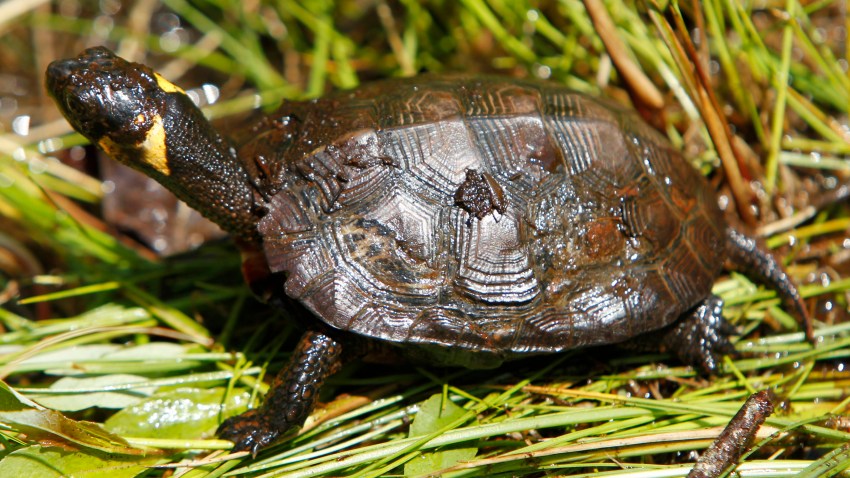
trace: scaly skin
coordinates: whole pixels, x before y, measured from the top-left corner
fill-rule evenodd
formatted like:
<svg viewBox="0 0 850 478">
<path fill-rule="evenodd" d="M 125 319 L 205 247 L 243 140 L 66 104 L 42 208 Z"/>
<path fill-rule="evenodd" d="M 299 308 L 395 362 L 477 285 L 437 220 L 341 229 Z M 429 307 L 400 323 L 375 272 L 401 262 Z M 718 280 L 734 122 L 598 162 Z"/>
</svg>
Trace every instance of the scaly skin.
<svg viewBox="0 0 850 478">
<path fill-rule="evenodd" d="M 713 295 L 707 298 L 690 312 L 673 324 L 662 330 L 661 341 L 662 348 L 672 351 L 684 363 L 696 366 L 706 373 L 718 373 L 720 366 L 720 360 L 723 355 L 736 355 L 735 349 L 728 337 L 735 334 L 735 328 L 722 317 L 723 300 Z"/>
<path fill-rule="evenodd" d="M 234 442 L 234 451 L 250 451 L 255 457 L 259 450 L 266 447 L 282 434 L 294 427 L 301 426 L 312 410 L 318 398 L 319 390 L 324 383 L 327 377 L 337 372 L 341 366 L 342 346 L 330 337 L 318 332 L 308 331 L 302 337 L 288 365 L 275 378 L 262 406 L 226 420 L 221 424 L 217 432 L 219 437 Z"/>
<path fill-rule="evenodd" d="M 776 289 L 779 295 L 796 314 L 803 324 L 807 339 L 814 343 L 814 334 L 811 316 L 806 308 L 798 290 L 782 266 L 765 248 L 761 247 L 757 240 L 730 227 L 727 234 L 727 249 L 730 259 L 736 267 L 744 272 L 757 276 L 760 280 Z"/>
</svg>

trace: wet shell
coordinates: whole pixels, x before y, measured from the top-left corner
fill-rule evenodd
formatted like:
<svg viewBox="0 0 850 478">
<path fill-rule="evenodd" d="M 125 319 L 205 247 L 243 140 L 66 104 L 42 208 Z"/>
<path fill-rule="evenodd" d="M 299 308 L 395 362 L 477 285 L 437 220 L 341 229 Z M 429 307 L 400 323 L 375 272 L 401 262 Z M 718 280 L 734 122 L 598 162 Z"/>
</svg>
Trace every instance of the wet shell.
<svg viewBox="0 0 850 478">
<path fill-rule="evenodd" d="M 522 354 L 558 352 L 582 346 L 620 342 L 671 323 L 707 296 L 723 262 L 725 227 L 713 191 L 693 167 L 658 134 L 631 113 L 552 84 L 491 78 L 421 78 L 378 83 L 318 100 L 285 105 L 275 120 L 266 120 L 255 128 L 252 140 L 240 147 L 240 154 L 269 207 L 258 226 L 270 270 L 285 275 L 285 293 L 301 301 L 329 326 L 426 352 L 449 364 L 486 367 Z"/>
</svg>

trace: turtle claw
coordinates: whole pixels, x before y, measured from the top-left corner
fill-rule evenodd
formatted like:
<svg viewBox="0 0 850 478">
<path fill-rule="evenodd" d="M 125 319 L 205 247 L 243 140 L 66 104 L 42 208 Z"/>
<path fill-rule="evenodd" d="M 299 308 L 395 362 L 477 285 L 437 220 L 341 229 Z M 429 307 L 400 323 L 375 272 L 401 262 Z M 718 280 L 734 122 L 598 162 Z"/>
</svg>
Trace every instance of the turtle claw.
<svg viewBox="0 0 850 478">
<path fill-rule="evenodd" d="M 662 345 L 668 350 L 676 354 L 681 361 L 700 369 L 703 373 L 713 374 L 719 371 L 723 355 L 736 355 L 737 352 L 729 339 L 729 335 L 734 335 L 737 331 L 722 315 L 723 300 L 718 297 L 710 296 L 666 330 L 661 340 Z"/>
<path fill-rule="evenodd" d="M 216 433 L 219 438 L 233 442 L 234 444 L 232 451 L 237 452 L 247 451 L 251 453 L 252 457 L 256 457 L 259 451 L 269 445 L 279 436 L 279 432 L 265 424 L 266 421 L 256 408 L 241 415 L 228 418 L 219 426 Z"/>
</svg>

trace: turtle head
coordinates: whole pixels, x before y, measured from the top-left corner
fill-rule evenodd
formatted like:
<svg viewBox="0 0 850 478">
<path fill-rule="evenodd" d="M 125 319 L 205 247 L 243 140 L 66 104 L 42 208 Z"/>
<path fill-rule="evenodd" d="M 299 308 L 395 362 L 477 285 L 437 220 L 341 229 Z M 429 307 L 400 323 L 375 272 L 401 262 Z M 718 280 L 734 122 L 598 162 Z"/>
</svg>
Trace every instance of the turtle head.
<svg viewBox="0 0 850 478">
<path fill-rule="evenodd" d="M 167 102 L 166 93 L 180 90 L 143 65 L 128 62 L 102 47 L 88 49 L 76 58 L 55 61 L 50 64 L 47 71 L 47 87 L 65 116 L 74 128 L 93 142 L 107 149 L 113 144 L 122 145 L 143 143 L 147 138 L 151 144 L 146 145 L 148 154 L 136 159 L 143 161 L 147 159 L 151 168 L 166 171 L 167 165 L 152 158 L 158 145 L 148 135 L 156 135 L 155 130 L 162 128 L 162 119 Z M 131 158 L 115 158 L 121 160 Z"/>
<path fill-rule="evenodd" d="M 140 171 L 158 181 L 191 206 L 229 232 L 246 239 L 254 237 L 256 220 L 253 190 L 248 177 L 234 150 L 213 128 L 183 90 L 169 82 L 146 66 L 124 60 L 104 47 L 87 49 L 76 58 L 54 61 L 47 69 L 47 89 L 66 118 L 74 128 L 114 159 Z"/>
</svg>

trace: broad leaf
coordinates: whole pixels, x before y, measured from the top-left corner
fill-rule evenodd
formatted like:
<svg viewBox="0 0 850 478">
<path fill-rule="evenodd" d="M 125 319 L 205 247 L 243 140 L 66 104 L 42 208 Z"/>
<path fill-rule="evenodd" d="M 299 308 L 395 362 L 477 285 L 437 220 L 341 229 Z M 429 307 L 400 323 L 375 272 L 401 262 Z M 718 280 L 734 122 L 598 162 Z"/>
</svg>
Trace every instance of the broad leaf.
<svg viewBox="0 0 850 478">
<path fill-rule="evenodd" d="M 29 395 L 40 404 L 53 409 L 64 411 L 78 411 L 88 408 L 97 407 L 113 409 L 120 409 L 137 403 L 154 393 L 157 387 L 137 387 L 125 390 L 109 391 L 88 391 L 91 390 L 106 389 L 112 386 L 146 382 L 150 379 L 141 376 L 128 374 L 114 374 L 110 375 L 81 378 L 65 377 L 60 379 L 51 385 L 50 389 L 57 390 L 81 390 L 81 393 L 63 393 L 59 394 L 41 393 L 30 393 Z"/>
<path fill-rule="evenodd" d="M 452 422 L 462 417 L 467 411 L 448 400 L 444 400 L 443 394 L 436 394 L 423 402 L 410 427 L 409 437 L 421 436 L 437 432 Z M 415 476 L 429 474 L 453 466 L 459 462 L 474 458 L 477 452 L 477 447 L 454 445 L 440 448 L 432 452 L 427 452 L 407 462 L 404 467 L 404 475 L 409 476 Z"/>
<path fill-rule="evenodd" d="M 228 398 L 227 404 L 223 403 L 225 388 L 206 389 L 190 388 L 182 388 L 158 393 L 141 402 L 121 410 L 107 420 L 104 426 L 111 431 L 123 435 L 138 437 L 181 439 L 196 438 L 215 430 L 221 417 L 226 417 L 245 411 L 250 398 L 250 393 L 234 391 Z"/>
<path fill-rule="evenodd" d="M 155 456 L 143 457 L 131 457 L 99 452 L 94 450 L 69 451 L 55 447 L 31 446 L 13 452 L 0 461 L 0 476 L 7 477 L 28 477 L 51 478 L 55 477 L 116 478 L 130 478 L 151 472 L 148 466 L 155 465 L 160 458 Z"/>
</svg>

